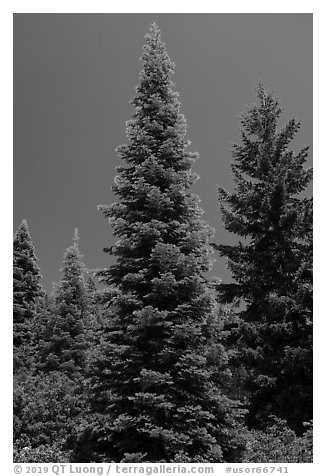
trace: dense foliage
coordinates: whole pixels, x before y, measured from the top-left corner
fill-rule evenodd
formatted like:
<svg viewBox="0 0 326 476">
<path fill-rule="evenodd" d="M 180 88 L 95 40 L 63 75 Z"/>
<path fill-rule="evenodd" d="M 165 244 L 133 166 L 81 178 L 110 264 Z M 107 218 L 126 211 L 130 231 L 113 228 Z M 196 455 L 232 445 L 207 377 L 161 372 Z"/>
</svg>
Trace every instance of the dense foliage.
<svg viewBox="0 0 326 476">
<path fill-rule="evenodd" d="M 29 327 L 30 333 L 31 361 L 27 371 L 26 367 L 15 367 L 14 384 L 14 460 L 22 462 L 60 462 L 72 459 L 71 442 L 79 415 L 85 411 L 85 382 L 83 374 L 86 364 L 89 339 L 86 332 L 92 319 L 89 311 L 91 296 L 88 295 L 84 281 L 83 268 L 78 246 L 78 237 L 75 232 L 74 243 L 67 250 L 64 256 L 64 264 L 61 283 L 55 289 L 54 295 L 50 297 L 42 295 L 33 309 L 33 318 Z M 14 341 L 17 330 L 14 326 Z M 23 284 L 29 287 L 29 280 Z"/>
<path fill-rule="evenodd" d="M 313 463 L 313 437 L 312 424 L 305 424 L 305 433 L 301 436 L 297 436 L 294 431 L 288 427 L 286 421 L 274 418 L 271 425 L 267 427 L 267 431 L 257 430 L 252 430 L 246 434 L 246 449 L 241 462 L 248 463 L 304 463 Z"/>
<path fill-rule="evenodd" d="M 234 282 L 217 284 L 207 278 L 212 262 L 212 230 L 203 220 L 198 197 L 190 191 L 198 176 L 191 169 L 198 154 L 187 151 L 186 124 L 172 80 L 174 66 L 167 53 L 158 26 L 152 24 L 143 50 L 140 80 L 133 101 L 134 113 L 127 125 L 128 143 L 117 149 L 122 162 L 113 187 L 118 202 L 99 207 L 112 226 L 116 241 L 112 247 L 104 249 L 115 257 L 115 264 L 94 274 L 84 268 L 76 231 L 73 244 L 65 252 L 61 280 L 50 296 L 46 294 L 40 284 L 41 277 L 26 221 L 22 222 L 14 237 L 14 326 L 14 461 L 23 463 L 70 462 L 204 462 L 280 462 L 285 463 L 312 462 L 312 201 L 303 194 L 313 174 L 304 168 L 308 152 L 307 148 L 295 154 L 287 148 L 301 125 L 294 118 L 280 131 L 277 126 L 281 110 L 277 100 L 260 85 L 258 89 L 259 104 L 252 106 L 242 119 L 242 144 L 234 147 L 235 192 L 219 191 L 223 221 L 226 229 L 242 238 L 238 245 L 214 245 L 227 260 Z"/>
<path fill-rule="evenodd" d="M 220 298 L 231 302 L 235 297 L 243 300 L 245 309 L 240 312 L 239 320 L 232 330 L 233 344 L 237 350 L 237 362 L 245 365 L 247 372 L 246 390 L 250 392 L 249 424 L 261 425 L 271 413 L 285 419 L 297 431 L 303 431 L 303 423 L 312 419 L 312 199 L 301 197 L 312 178 L 312 170 L 304 168 L 308 153 L 307 147 L 295 154 L 287 148 L 301 125 L 296 119 L 290 120 L 282 130 L 277 129 L 281 109 L 277 100 L 260 85 L 258 89 L 259 104 L 251 107 L 242 117 L 242 144 L 234 146 L 232 170 L 234 175 L 235 191 L 230 194 L 220 187 L 219 195 L 225 229 L 243 238 L 237 245 L 217 245 L 219 252 L 227 258 L 227 263 L 235 282 L 219 286 Z"/>
<path fill-rule="evenodd" d="M 41 446 L 45 446 L 49 448 L 54 445 L 58 448 L 63 449 L 74 431 L 76 418 L 80 411 L 83 405 L 83 399 L 81 390 L 82 382 L 79 382 L 79 388 L 76 384 L 76 380 L 73 380 L 62 372 L 54 371 L 48 374 L 40 372 L 36 375 L 30 375 L 22 377 L 22 375 L 16 376 L 14 380 L 14 431 L 15 447 L 16 451 L 20 451 L 26 447 L 37 448 Z"/>
</svg>

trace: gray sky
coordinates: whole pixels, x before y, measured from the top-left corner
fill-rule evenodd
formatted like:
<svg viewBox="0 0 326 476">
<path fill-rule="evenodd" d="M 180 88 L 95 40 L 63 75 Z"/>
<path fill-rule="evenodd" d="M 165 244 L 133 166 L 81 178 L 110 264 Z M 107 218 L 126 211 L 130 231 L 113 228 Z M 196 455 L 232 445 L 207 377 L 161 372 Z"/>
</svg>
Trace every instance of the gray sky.
<svg viewBox="0 0 326 476">
<path fill-rule="evenodd" d="M 188 124 L 188 139 L 192 141 L 191 149 L 201 153 L 195 169 L 201 178 L 193 189 L 201 198 L 206 220 L 216 229 L 215 241 L 224 243 L 236 239 L 223 230 L 216 198 L 216 184 L 232 189 L 232 177 L 230 168 L 232 143 L 239 140 L 239 113 L 255 100 L 255 87 L 260 80 L 279 97 L 284 108 L 283 121 L 295 115 L 302 119 L 302 128 L 293 144 L 295 150 L 312 143 L 312 106 L 313 102 L 312 63 L 312 14 L 209 14 L 14 14 L 14 229 L 25 218 L 27 219 L 43 276 L 43 285 L 50 291 L 53 281 L 58 281 L 64 251 L 71 244 L 74 227 L 79 228 L 81 253 L 88 268 L 108 267 L 114 261 L 101 249 L 113 243 L 110 226 L 96 208 L 98 204 L 109 204 L 117 200 L 110 190 L 119 160 L 115 152 L 116 146 L 126 142 L 125 121 L 131 117 L 133 110 L 129 103 L 134 94 L 141 68 L 140 58 L 145 35 L 151 22 L 157 21 L 171 58 L 176 64 L 175 83 Z M 212 272 L 223 279 L 230 277 L 223 260 L 217 259 Z"/>
</svg>

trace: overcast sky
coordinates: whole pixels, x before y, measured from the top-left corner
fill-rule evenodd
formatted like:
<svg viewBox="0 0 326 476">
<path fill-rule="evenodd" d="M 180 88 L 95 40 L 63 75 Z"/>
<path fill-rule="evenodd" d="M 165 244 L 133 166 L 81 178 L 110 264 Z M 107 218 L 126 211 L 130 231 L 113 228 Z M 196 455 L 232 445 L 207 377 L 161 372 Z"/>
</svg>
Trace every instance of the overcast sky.
<svg viewBox="0 0 326 476">
<path fill-rule="evenodd" d="M 216 229 L 215 241 L 226 243 L 236 239 L 223 230 L 216 198 L 216 184 L 232 189 L 232 177 L 230 168 L 232 143 L 239 141 L 239 113 L 255 100 L 255 87 L 260 80 L 279 97 L 284 108 L 283 121 L 295 115 L 302 119 L 302 128 L 293 144 L 295 150 L 312 143 L 312 14 L 212 14 L 14 14 L 14 225 L 15 231 L 23 218 L 27 219 L 43 276 L 43 284 L 49 292 L 53 282 L 59 280 L 64 250 L 71 244 L 74 227 L 79 229 L 81 250 L 86 266 L 93 268 L 109 267 L 113 260 L 101 250 L 113 242 L 110 226 L 97 209 L 97 204 L 109 204 L 116 200 L 111 191 L 115 169 L 119 162 L 114 148 L 126 142 L 125 123 L 134 112 L 128 101 L 134 96 L 141 66 L 140 58 L 145 35 L 151 22 L 157 21 L 171 58 L 176 64 L 175 83 L 188 124 L 188 139 L 192 141 L 191 149 L 201 153 L 195 169 L 201 178 L 193 189 L 201 198 L 206 220 Z M 224 261 L 217 258 L 212 273 L 226 281 L 229 277 Z"/>
</svg>

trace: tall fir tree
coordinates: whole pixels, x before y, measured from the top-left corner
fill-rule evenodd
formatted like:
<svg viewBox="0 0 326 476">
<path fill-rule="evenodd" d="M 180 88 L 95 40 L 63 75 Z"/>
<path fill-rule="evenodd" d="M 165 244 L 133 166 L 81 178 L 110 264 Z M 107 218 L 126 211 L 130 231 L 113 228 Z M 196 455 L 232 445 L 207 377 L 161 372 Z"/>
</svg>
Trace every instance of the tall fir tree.
<svg viewBox="0 0 326 476">
<path fill-rule="evenodd" d="M 211 330 L 215 308 L 215 300 L 206 283 L 205 274 L 210 266 L 210 230 L 201 218 L 202 212 L 198 205 L 199 199 L 188 190 L 198 177 L 190 170 L 197 155 L 187 151 L 186 124 L 171 78 L 174 70 L 157 26 L 153 23 L 146 38 L 142 57 L 143 67 L 133 103 L 135 111 L 127 126 L 128 144 L 118 147 L 118 153 L 127 165 L 118 167 L 118 175 L 115 179 L 114 191 L 121 200 L 116 204 L 99 207 L 110 222 L 118 241 L 108 251 L 117 258 L 116 264 L 100 272 L 99 277 L 108 286 L 103 295 L 107 318 L 102 339 L 92 366 L 90 385 L 90 413 L 86 427 L 82 427 L 79 442 L 79 460 L 141 462 L 177 461 L 218 462 L 228 460 L 239 445 L 235 428 L 238 411 L 235 404 L 222 393 L 220 386 L 225 374 L 226 355 L 222 346 L 211 348 Z"/>
<path fill-rule="evenodd" d="M 41 283 L 41 276 L 40 271 L 26 220 L 23 220 L 15 235 L 13 245 L 13 334 L 14 356 L 14 371 L 27 366 L 31 365 L 33 353 L 33 324 L 35 319 L 37 303 L 44 293 Z"/>
<path fill-rule="evenodd" d="M 69 374 L 79 372 L 83 369 L 85 362 L 85 352 L 87 345 L 86 340 L 85 329 L 87 325 L 88 313 L 88 299 L 85 287 L 83 272 L 83 265 L 79 249 L 79 239 L 77 230 L 75 230 L 73 245 L 68 248 L 64 255 L 64 265 L 62 271 L 62 278 L 59 286 L 55 289 L 54 302 L 50 311 L 50 317 L 44 331 L 43 342 L 40 343 L 40 350 L 41 366 L 46 370 L 50 371 L 59 370 L 64 371 Z"/>
<path fill-rule="evenodd" d="M 232 328 L 230 340 L 238 350 L 236 365 L 245 365 L 247 372 L 245 389 L 249 394 L 249 424 L 256 426 L 265 421 L 270 413 L 286 419 L 297 432 L 303 432 L 303 422 L 312 419 L 312 198 L 304 198 L 303 194 L 312 178 L 312 168 L 305 168 L 309 148 L 305 147 L 296 154 L 287 148 L 300 128 L 300 122 L 294 118 L 280 131 L 277 127 L 282 108 L 272 94 L 259 85 L 257 90 L 259 102 L 242 115 L 242 145 L 234 145 L 232 169 L 236 188 L 232 194 L 219 188 L 219 197 L 225 229 L 243 238 L 237 245 L 216 245 L 222 256 L 226 257 L 234 282 L 219 285 L 220 297 L 229 302 L 236 297 L 243 300 L 245 309 L 240 312 L 238 323 Z"/>
</svg>

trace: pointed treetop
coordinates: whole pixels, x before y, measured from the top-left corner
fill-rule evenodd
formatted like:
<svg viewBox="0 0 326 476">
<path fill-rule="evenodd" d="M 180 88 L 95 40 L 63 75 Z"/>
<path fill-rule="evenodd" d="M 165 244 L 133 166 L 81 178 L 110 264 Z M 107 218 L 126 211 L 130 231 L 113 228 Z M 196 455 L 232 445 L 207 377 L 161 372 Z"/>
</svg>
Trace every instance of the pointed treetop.
<svg viewBox="0 0 326 476">
<path fill-rule="evenodd" d="M 171 60 L 166 50 L 166 46 L 161 37 L 161 32 L 157 24 L 155 22 L 150 25 L 149 32 L 145 36 L 146 41 L 143 47 L 143 54 L 141 58 L 144 65 L 144 70 L 141 76 L 143 78 L 156 76 L 156 79 L 161 79 L 166 76 L 168 77 L 173 73 L 175 64 Z"/>
<path fill-rule="evenodd" d="M 261 107 L 264 108 L 268 111 L 271 109 L 274 111 L 277 118 L 282 111 L 282 109 L 280 106 L 279 98 L 275 96 L 273 90 L 272 90 L 265 88 L 265 87 L 261 81 L 260 80 L 256 88 L 256 92 L 258 97 L 260 101 Z"/>
<path fill-rule="evenodd" d="M 73 241 L 73 245 L 77 250 L 79 246 L 79 237 L 78 228 L 75 228 L 74 230 Z"/>
<path fill-rule="evenodd" d="M 83 260 L 83 256 L 80 252 L 79 247 L 79 238 L 78 229 L 75 227 L 73 237 L 73 242 L 66 250 L 64 254 L 64 267 L 59 270 L 65 274 L 63 275 L 69 274 L 71 268 L 77 268 L 83 271 L 84 265 Z"/>
<path fill-rule="evenodd" d="M 15 233 L 15 239 L 16 237 L 24 235 L 30 237 L 28 226 L 26 219 L 23 219 L 21 223 L 17 229 Z"/>
<path fill-rule="evenodd" d="M 159 43 L 162 42 L 161 37 L 161 31 L 156 22 L 154 21 L 150 26 L 148 32 L 145 36 L 146 39 L 148 40 L 152 40 L 153 42 L 152 44 L 154 45 Z"/>
<path fill-rule="evenodd" d="M 79 246 L 79 241 L 80 239 L 79 235 L 78 228 L 75 228 L 74 231 L 73 235 L 72 244 L 66 249 L 65 256 L 77 256 L 81 259 L 82 255 L 80 255 Z"/>
<path fill-rule="evenodd" d="M 258 97 L 261 98 L 263 98 L 269 95 L 272 95 L 273 97 L 273 91 L 266 88 L 261 80 L 259 80 L 257 85 L 255 89 Z"/>
<path fill-rule="evenodd" d="M 55 291 L 57 302 L 65 302 L 67 296 L 70 296 L 71 291 L 75 297 L 75 290 L 79 289 L 78 293 L 83 294 L 84 290 L 84 274 L 85 266 L 83 262 L 83 257 L 79 250 L 79 239 L 78 230 L 75 228 L 73 238 L 73 244 L 68 247 L 64 253 L 63 266 L 60 271 L 62 274 L 62 278 L 60 284 Z"/>
<path fill-rule="evenodd" d="M 250 105 L 245 112 L 239 114 L 240 120 L 245 132 L 251 135 L 255 135 L 261 140 L 265 141 L 268 136 L 273 137 L 276 133 L 276 128 L 278 119 L 283 110 L 279 103 L 279 99 L 274 97 L 273 91 L 266 89 L 260 80 L 256 88 L 256 93 L 259 100 L 258 104 L 255 103 Z"/>
<path fill-rule="evenodd" d="M 13 244 L 14 250 L 14 255 L 18 259 L 21 253 L 27 254 L 34 264 L 36 270 L 38 268 L 37 263 L 37 258 L 35 254 L 35 250 L 33 245 L 31 236 L 28 227 L 26 219 L 24 219 L 19 226 L 15 233 L 14 238 Z"/>
<path fill-rule="evenodd" d="M 160 28 L 159 27 L 157 23 L 155 22 L 157 21 L 153 21 L 153 23 L 151 23 L 149 30 L 154 35 L 160 36 L 161 34 Z"/>
</svg>

